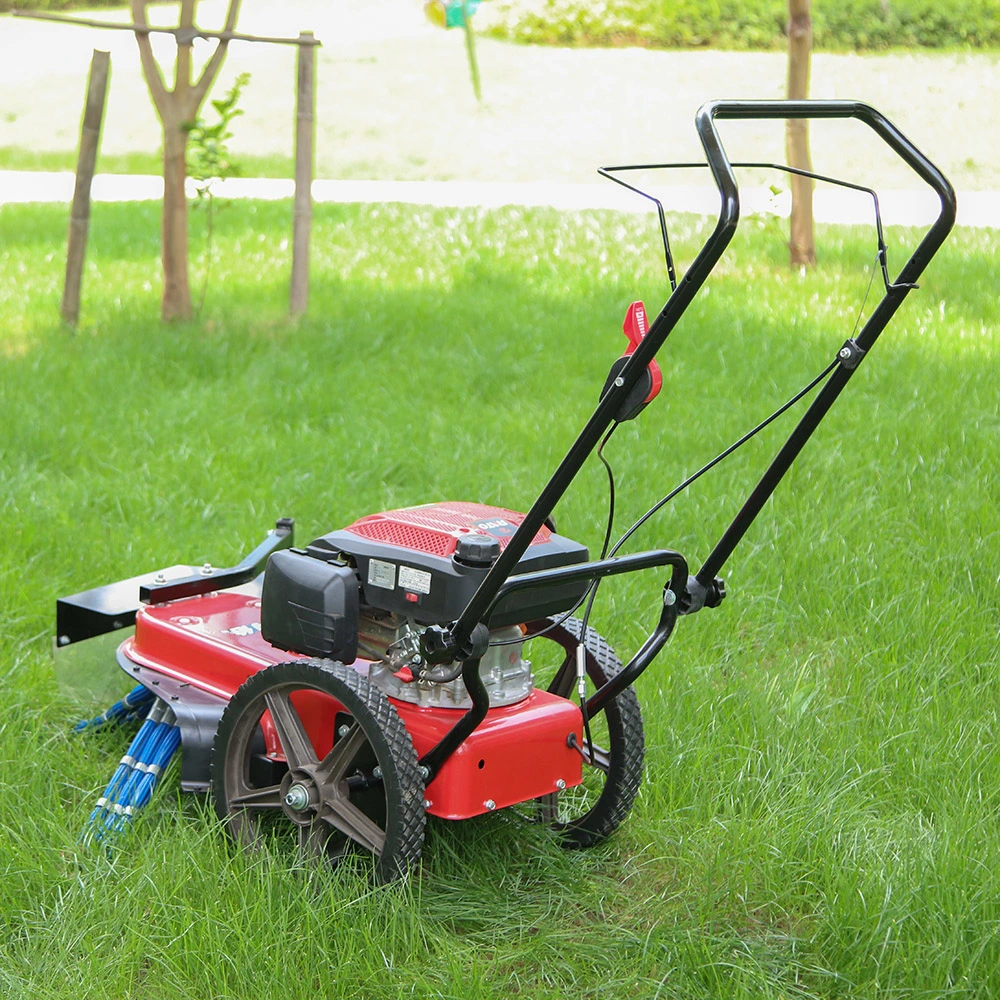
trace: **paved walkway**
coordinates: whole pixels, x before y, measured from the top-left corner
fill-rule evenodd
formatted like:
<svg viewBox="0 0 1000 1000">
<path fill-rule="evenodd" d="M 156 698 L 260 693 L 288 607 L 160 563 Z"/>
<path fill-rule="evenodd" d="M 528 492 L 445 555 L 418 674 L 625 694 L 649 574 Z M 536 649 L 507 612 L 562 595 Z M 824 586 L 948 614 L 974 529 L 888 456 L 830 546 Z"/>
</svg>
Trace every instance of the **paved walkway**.
<svg viewBox="0 0 1000 1000">
<path fill-rule="evenodd" d="M 548 206 L 563 210 L 604 209 L 641 213 L 652 211 L 647 201 L 607 181 L 598 183 L 321 180 L 313 182 L 313 195 L 316 202 L 345 203 L 395 202 L 446 207 Z M 70 203 L 75 178 L 71 172 L 0 171 L 0 204 L 36 202 Z M 928 225 L 935 219 L 939 206 L 933 192 L 889 189 L 879 194 L 885 224 Z M 874 221 L 870 197 L 854 191 L 817 189 L 814 202 L 816 221 L 863 224 Z M 98 202 L 156 200 L 162 197 L 162 179 L 155 176 L 98 174 L 93 180 L 92 199 Z M 1000 228 L 1000 192 L 972 191 L 959 193 L 958 225 Z M 218 197 L 274 200 L 293 197 L 292 180 L 235 178 L 217 185 Z M 709 187 L 671 186 L 658 189 L 667 211 L 682 211 L 715 216 L 719 209 L 718 197 Z M 741 188 L 741 206 L 744 214 L 789 215 L 790 197 L 787 191 L 775 195 L 766 187 Z"/>
</svg>

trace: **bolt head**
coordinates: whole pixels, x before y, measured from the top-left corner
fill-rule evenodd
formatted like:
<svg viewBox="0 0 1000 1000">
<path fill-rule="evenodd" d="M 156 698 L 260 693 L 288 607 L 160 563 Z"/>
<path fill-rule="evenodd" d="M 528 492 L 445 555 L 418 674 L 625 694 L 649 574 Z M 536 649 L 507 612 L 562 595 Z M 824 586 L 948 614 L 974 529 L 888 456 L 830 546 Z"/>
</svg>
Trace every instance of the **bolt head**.
<svg viewBox="0 0 1000 1000">
<path fill-rule="evenodd" d="M 382 778 L 382 770 L 380 766 L 375 766 L 372 771 L 372 777 L 376 779 Z"/>
<path fill-rule="evenodd" d="M 343 739 L 349 734 L 351 729 L 350 725 L 346 724 L 346 723 L 337 729 L 337 734 L 338 738 Z"/>
<path fill-rule="evenodd" d="M 491 799 L 487 799 L 484 803 L 485 808 L 489 811 L 495 810 L 496 806 L 495 801 Z"/>
<path fill-rule="evenodd" d="M 624 379 L 620 376 L 615 379 L 614 384 L 615 386 L 621 388 L 624 384 Z"/>
<path fill-rule="evenodd" d="M 851 357 L 851 352 L 849 348 L 845 346 L 839 352 L 838 356 L 842 359 L 846 360 Z"/>
<path fill-rule="evenodd" d="M 207 576 L 213 574 L 214 570 L 211 563 L 205 563 L 201 570 L 201 574 Z"/>
<path fill-rule="evenodd" d="M 432 801 L 428 799 L 424 799 L 423 801 L 423 805 L 425 809 L 429 809 L 432 805 Z"/>
<path fill-rule="evenodd" d="M 669 588 L 665 590 L 663 597 L 663 604 L 668 607 L 675 605 L 677 599 L 676 594 Z"/>
<path fill-rule="evenodd" d="M 556 788 L 563 791 L 566 787 L 566 781 L 560 777 L 556 782 Z"/>
</svg>

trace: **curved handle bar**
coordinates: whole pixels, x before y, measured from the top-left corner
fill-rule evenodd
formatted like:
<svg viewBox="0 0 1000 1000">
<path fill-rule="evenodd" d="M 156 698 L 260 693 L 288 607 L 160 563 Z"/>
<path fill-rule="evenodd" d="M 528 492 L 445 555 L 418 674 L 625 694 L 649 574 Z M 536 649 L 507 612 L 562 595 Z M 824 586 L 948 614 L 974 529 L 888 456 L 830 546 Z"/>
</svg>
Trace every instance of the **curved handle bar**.
<svg viewBox="0 0 1000 1000">
<path fill-rule="evenodd" d="M 938 193 L 942 204 L 941 213 L 853 343 L 863 352 L 868 350 L 944 240 L 954 222 L 956 208 L 954 190 L 936 167 L 890 122 L 870 106 L 854 101 L 715 101 L 701 106 L 696 117 L 696 127 L 722 200 L 720 218 L 714 230 L 652 323 L 612 388 L 602 396 L 595 411 L 528 512 L 512 538 L 451 628 L 435 662 L 446 662 L 454 658 L 455 650 L 464 646 L 537 532 L 612 422 L 621 405 L 659 351 L 732 239 L 739 219 L 739 195 L 732 168 L 715 127 L 716 118 L 859 118 L 873 129 Z M 797 431 L 743 511 L 696 577 L 707 587 L 812 430 L 851 374 L 842 365 L 810 410 L 810 427 Z"/>
<path fill-rule="evenodd" d="M 869 126 L 937 193 L 942 205 L 939 216 L 897 278 L 895 284 L 914 284 L 953 226 L 956 212 L 956 198 L 951 184 L 931 161 L 884 116 L 871 106 L 861 102 L 841 100 L 815 101 L 723 101 L 705 103 L 696 114 L 696 128 L 722 200 L 720 218 L 715 230 L 688 271 L 699 286 L 731 240 L 739 220 L 739 194 L 731 164 L 725 152 L 715 123 L 715 119 L 857 118 Z"/>
<path fill-rule="evenodd" d="M 713 580 L 851 376 L 858 360 L 871 348 L 950 231 L 955 221 L 956 203 L 954 190 L 944 176 L 891 122 L 869 105 L 853 101 L 816 101 L 772 102 L 716 101 L 701 106 L 695 123 L 723 201 L 719 223 L 696 262 L 706 255 L 709 271 L 730 240 L 738 220 L 738 194 L 732 170 L 721 144 L 715 124 L 715 118 L 858 118 L 874 130 L 937 194 L 941 202 L 941 212 L 855 338 L 843 345 L 849 362 L 836 368 L 696 575 L 698 582 L 705 587 Z M 708 275 L 707 269 L 700 277 L 699 285 Z"/>
</svg>

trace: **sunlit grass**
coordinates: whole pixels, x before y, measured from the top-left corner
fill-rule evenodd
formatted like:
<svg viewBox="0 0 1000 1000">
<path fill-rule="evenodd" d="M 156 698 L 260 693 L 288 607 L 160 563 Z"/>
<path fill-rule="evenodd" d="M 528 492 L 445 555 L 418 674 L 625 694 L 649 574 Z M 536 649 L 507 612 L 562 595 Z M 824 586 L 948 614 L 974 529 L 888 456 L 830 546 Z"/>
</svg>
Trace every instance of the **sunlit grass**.
<svg viewBox="0 0 1000 1000">
<path fill-rule="evenodd" d="M 631 818 L 605 847 L 567 855 L 543 832 L 503 812 L 458 825 L 431 823 L 421 875 L 403 888 L 373 891 L 346 872 L 319 880 L 298 869 L 290 852 L 245 857 L 230 851 L 208 810 L 169 779 L 113 861 L 81 852 L 76 836 L 125 745 L 122 734 L 73 737 L 67 725 L 84 710 L 58 689 L 48 653 L 55 597 L 174 562 L 234 563 L 280 515 L 295 515 L 302 540 L 388 506 L 460 497 L 525 509 L 584 422 L 623 339 L 620 320 L 633 297 L 656 309 L 667 293 L 655 228 L 634 217 L 525 210 L 457 211 L 389 206 L 316 208 L 309 317 L 287 321 L 290 207 L 240 202 L 221 212 L 206 301 L 197 322 L 170 328 L 159 325 L 158 206 L 95 205 L 79 331 L 58 323 L 66 221 L 63 210 L 29 206 L 0 208 L 0 809 L 0 994 L 13 997 L 401 996 L 990 997 L 1000 989 L 1000 768 L 995 748 L 998 696 L 998 314 L 992 234 L 958 232 L 923 278 L 724 571 L 731 596 L 720 608 L 682 621 L 672 642 L 638 685 L 647 727 L 647 778 Z M 805 277 L 786 269 L 783 230 L 755 222 L 663 350 L 664 393 L 635 423 L 623 426 L 607 450 L 618 475 L 620 529 L 822 369 L 854 328 L 873 262 L 870 233 L 833 226 L 820 231 L 821 268 Z M 788 417 L 696 485 L 635 538 L 634 547 L 675 546 L 699 566 L 789 428 Z M 604 587 L 594 620 L 623 653 L 634 651 L 655 619 L 662 578 L 648 573 Z M 598 548 L 607 511 L 604 470 L 588 466 L 556 512 L 562 532 Z M 710 222 L 679 216 L 670 228 L 681 262 L 689 262 Z M 199 216 L 192 232 L 192 284 L 199 293 L 206 251 Z M 890 259 L 899 265 L 919 234 L 890 230 Z"/>
<path fill-rule="evenodd" d="M 77 152 L 70 150 L 61 151 L 32 149 L 19 146 L 0 146 L 0 169 L 34 171 L 75 171 L 77 166 Z M 163 168 L 162 153 L 134 151 L 120 154 L 102 153 L 97 162 L 97 172 L 112 174 L 140 174 L 161 175 Z M 283 177 L 290 178 L 294 176 L 293 157 L 277 155 L 258 155 L 241 153 L 236 164 L 238 176 L 253 177 Z"/>
</svg>

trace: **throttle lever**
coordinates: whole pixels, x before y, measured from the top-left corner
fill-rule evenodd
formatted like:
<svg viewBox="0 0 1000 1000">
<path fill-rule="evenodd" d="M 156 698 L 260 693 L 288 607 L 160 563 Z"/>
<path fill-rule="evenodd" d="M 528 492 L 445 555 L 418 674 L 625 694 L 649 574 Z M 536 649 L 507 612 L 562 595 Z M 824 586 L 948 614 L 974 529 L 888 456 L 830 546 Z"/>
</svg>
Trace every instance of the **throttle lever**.
<svg viewBox="0 0 1000 1000">
<path fill-rule="evenodd" d="M 616 381 L 630 358 L 645 336 L 648 330 L 647 314 L 642 301 L 633 301 L 628 308 L 623 325 L 623 332 L 629 342 L 624 354 L 614 362 L 601 394 L 601 398 L 615 386 Z M 662 372 L 654 358 L 649 364 L 635 385 L 622 402 L 615 416 L 616 421 L 621 422 L 635 418 L 659 392 L 662 386 Z"/>
</svg>

